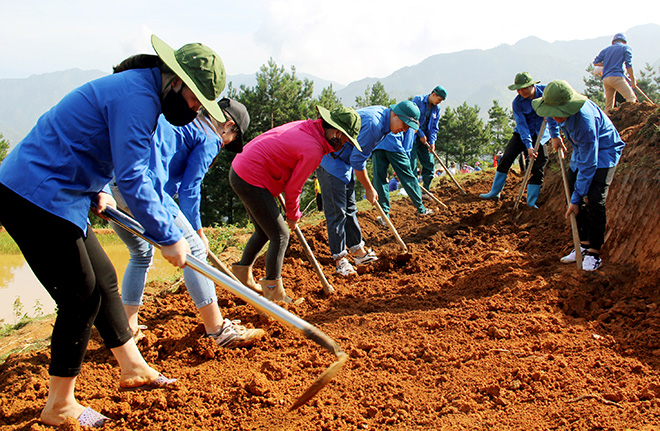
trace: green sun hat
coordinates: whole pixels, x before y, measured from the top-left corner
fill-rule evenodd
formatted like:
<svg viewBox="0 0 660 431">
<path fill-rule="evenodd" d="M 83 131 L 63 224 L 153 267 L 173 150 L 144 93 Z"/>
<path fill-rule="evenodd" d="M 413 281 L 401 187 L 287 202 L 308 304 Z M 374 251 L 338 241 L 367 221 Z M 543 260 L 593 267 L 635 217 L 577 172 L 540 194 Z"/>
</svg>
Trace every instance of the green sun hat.
<svg viewBox="0 0 660 431">
<path fill-rule="evenodd" d="M 362 153 L 362 149 L 357 140 L 361 127 L 361 119 L 358 113 L 352 108 L 343 107 L 343 106 L 331 111 L 321 106 L 317 105 L 316 108 L 321 118 L 329 124 L 349 137 L 350 143 L 356 147 Z"/>
<path fill-rule="evenodd" d="M 530 73 L 526 72 L 521 72 L 516 75 L 514 82 L 514 84 L 508 86 L 508 89 L 514 91 L 519 89 L 526 88 L 532 85 L 540 83 L 540 81 L 534 81 Z"/>
<path fill-rule="evenodd" d="M 588 98 L 574 90 L 568 82 L 564 80 L 556 80 L 551 82 L 546 86 L 542 97 L 532 100 L 532 107 L 540 117 L 569 117 L 579 112 L 585 102 Z"/>
<path fill-rule="evenodd" d="M 390 105 L 390 107 L 395 114 L 407 125 L 417 131 L 420 126 L 419 121 L 420 115 L 420 111 L 418 107 L 411 101 L 406 100 L 394 105 Z"/>
<path fill-rule="evenodd" d="M 193 93 L 211 116 L 219 122 L 225 122 L 226 119 L 216 100 L 224 89 L 226 81 L 226 73 L 222 60 L 213 50 L 199 43 L 186 44 L 176 51 L 155 35 L 151 35 L 151 42 L 154 49 L 160 58 L 184 83 Z"/>
</svg>

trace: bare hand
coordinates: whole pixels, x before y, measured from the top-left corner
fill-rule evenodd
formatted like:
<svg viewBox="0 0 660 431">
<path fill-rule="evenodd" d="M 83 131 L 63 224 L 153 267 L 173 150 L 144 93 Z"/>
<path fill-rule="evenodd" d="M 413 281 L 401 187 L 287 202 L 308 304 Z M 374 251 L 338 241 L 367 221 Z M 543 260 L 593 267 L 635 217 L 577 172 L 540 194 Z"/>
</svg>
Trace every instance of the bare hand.
<svg viewBox="0 0 660 431">
<path fill-rule="evenodd" d="M 433 154 L 435 151 L 435 144 L 431 145 L 428 145 L 428 149 L 429 153 Z"/>
<path fill-rule="evenodd" d="M 577 215 L 579 211 L 579 206 L 571 203 L 568 207 L 566 212 L 565 217 L 567 219 L 569 218 L 571 213 Z"/>
<path fill-rule="evenodd" d="M 529 159 L 532 160 L 537 158 L 538 154 L 534 149 L 535 148 L 528 148 L 527 150 Z"/>
<path fill-rule="evenodd" d="M 375 189 L 373 187 L 370 189 L 366 190 L 365 195 L 366 193 L 366 198 L 371 204 L 375 206 L 378 199 L 378 195 Z"/>
<path fill-rule="evenodd" d="M 181 238 L 178 242 L 168 246 L 161 246 L 161 252 L 163 256 L 168 262 L 177 267 L 182 268 L 186 265 L 186 254 L 190 252 L 190 246 L 185 238 Z"/>
<path fill-rule="evenodd" d="M 96 201 L 96 206 L 91 207 L 93 213 L 102 218 L 108 220 L 102 213 L 108 206 L 116 209 L 116 202 L 114 198 L 109 194 L 104 192 L 100 192 L 97 196 Z"/>
<path fill-rule="evenodd" d="M 555 151 L 558 151 L 560 147 L 564 151 L 562 152 L 567 152 L 567 149 L 561 137 L 556 137 L 558 138 L 552 138 L 552 146 Z"/>
<path fill-rule="evenodd" d="M 287 223 L 290 230 L 295 231 L 295 230 L 297 226 L 297 220 L 292 220 L 287 218 Z"/>
</svg>

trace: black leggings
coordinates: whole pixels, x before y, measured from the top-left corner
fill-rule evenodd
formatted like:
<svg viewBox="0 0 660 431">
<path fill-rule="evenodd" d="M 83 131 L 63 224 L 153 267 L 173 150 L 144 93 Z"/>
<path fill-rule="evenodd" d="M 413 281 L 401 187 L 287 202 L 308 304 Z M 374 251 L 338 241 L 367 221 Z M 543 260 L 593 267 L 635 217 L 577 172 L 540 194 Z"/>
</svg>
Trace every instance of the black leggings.
<svg viewBox="0 0 660 431">
<path fill-rule="evenodd" d="M 583 198 L 579 205 L 579 211 L 576 218 L 580 240 L 583 242 L 589 241 L 589 247 L 599 251 L 604 242 L 604 236 L 606 228 L 606 201 L 610 184 L 611 184 L 615 170 L 615 166 L 610 168 L 597 168 L 588 191 L 586 203 Z M 570 192 L 573 193 L 578 171 L 573 172 L 570 168 L 567 171 L 567 176 Z"/>
<path fill-rule="evenodd" d="M 498 163 L 497 171 L 501 173 L 507 174 L 510 168 L 518 155 L 522 153 L 524 155 L 526 163 L 529 163 L 527 149 L 517 132 L 514 132 L 512 137 L 506 147 L 503 155 Z M 545 145 L 539 145 L 538 157 L 535 160 L 532 169 L 531 175 L 529 180 L 529 184 L 538 185 L 542 185 L 543 182 L 544 170 L 548 160 Z M 533 142 L 535 142 L 537 137 L 536 135 L 532 135 Z"/>
<path fill-rule="evenodd" d="M 281 273 L 284 257 L 290 236 L 288 226 L 281 213 L 276 200 L 267 189 L 252 186 L 237 175 L 231 167 L 229 175 L 229 181 L 231 186 L 243 203 L 255 227 L 255 231 L 246 244 L 239 265 L 252 265 L 266 242 L 270 241 L 266 255 L 266 280 L 274 280 L 281 278 Z"/>
<path fill-rule="evenodd" d="M 97 328 L 107 347 L 114 348 L 124 345 L 132 336 L 118 290 L 116 272 L 90 227 L 86 238 L 80 228 L 70 222 L 42 209 L 0 184 L 0 221 L 20 248 L 27 262 L 36 276 L 57 304 L 57 316 L 52 335 L 49 375 L 61 377 L 73 377 L 79 374 L 93 325 Z"/>
</svg>

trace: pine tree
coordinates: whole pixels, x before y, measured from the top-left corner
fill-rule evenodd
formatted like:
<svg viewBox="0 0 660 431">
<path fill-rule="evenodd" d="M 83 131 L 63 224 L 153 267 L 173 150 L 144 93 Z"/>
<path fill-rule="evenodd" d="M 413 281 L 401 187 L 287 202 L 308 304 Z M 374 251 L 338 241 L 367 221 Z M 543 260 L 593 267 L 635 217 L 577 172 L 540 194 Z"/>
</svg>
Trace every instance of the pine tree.
<svg viewBox="0 0 660 431">
<path fill-rule="evenodd" d="M 604 91 L 602 83 L 601 78 L 593 73 L 595 67 L 590 63 L 586 70 L 587 76 L 582 78 L 585 85 L 585 90 L 584 94 L 591 100 L 595 103 L 603 110 L 605 106 L 605 98 Z"/>
<path fill-rule="evenodd" d="M 505 148 L 515 128 L 515 124 L 512 111 L 506 108 L 501 107 L 497 100 L 493 100 L 493 106 L 488 110 L 489 118 L 487 126 L 490 133 L 491 141 L 488 147 L 488 154 L 494 153 Z"/>
<path fill-rule="evenodd" d="M 363 97 L 357 95 L 355 102 L 355 107 L 358 108 L 379 105 L 388 107 L 392 104 L 396 103 L 396 99 L 390 97 L 386 91 L 383 84 L 378 80 L 373 86 L 374 87 L 367 86 Z"/>
<path fill-rule="evenodd" d="M 10 147 L 9 140 L 8 142 L 0 132 L 0 163 L 3 163 L 2 162 L 7 155 Z"/>
</svg>

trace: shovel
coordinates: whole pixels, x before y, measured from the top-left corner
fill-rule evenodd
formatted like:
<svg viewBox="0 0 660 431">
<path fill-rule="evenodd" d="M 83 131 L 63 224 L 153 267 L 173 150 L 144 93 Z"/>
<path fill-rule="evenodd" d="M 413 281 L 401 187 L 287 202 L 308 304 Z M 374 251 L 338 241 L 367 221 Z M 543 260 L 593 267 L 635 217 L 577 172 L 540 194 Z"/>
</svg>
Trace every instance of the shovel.
<svg viewBox="0 0 660 431">
<path fill-rule="evenodd" d="M 463 194 L 466 194 L 465 190 L 463 189 L 452 174 L 447 168 L 438 155 L 435 151 L 435 150 L 431 148 L 431 146 L 427 143 L 426 145 L 431 152 L 444 170 L 450 177 L 458 188 L 462 191 Z"/>
<path fill-rule="evenodd" d="M 390 219 L 385 213 L 377 200 L 374 205 L 380 214 L 381 218 L 385 221 L 396 240 L 406 254 L 408 253 L 408 249 L 405 243 L 404 243 Z"/>
<path fill-rule="evenodd" d="M 213 266 L 227 275 L 237 282 L 241 283 L 238 279 L 224 263 L 210 250 L 208 250 L 207 256 Z"/>
<path fill-rule="evenodd" d="M 578 270 L 582 270 L 582 258 L 581 245 L 577 225 L 576 217 L 574 213 L 569 214 L 570 219 L 572 234 L 574 244 L 574 248 L 576 253 L 576 265 Z M 570 194 L 564 163 L 564 155 L 563 150 L 560 146 L 559 151 L 560 168 L 562 172 L 562 176 L 565 193 L 567 204 L 570 204 Z"/>
<path fill-rule="evenodd" d="M 327 280 L 324 274 L 309 245 L 305 239 L 303 234 L 299 227 L 296 225 L 295 232 L 304 249 L 309 260 L 312 264 L 322 284 L 324 293 L 331 294 L 335 292 L 335 290 L 331 284 Z M 278 195 L 279 203 L 286 212 L 284 200 L 281 195 Z"/>
<path fill-rule="evenodd" d="M 534 162 L 530 157 L 530 160 L 528 161 L 520 191 L 514 204 L 513 210 L 517 211 L 519 203 L 529 180 Z M 542 138 L 547 124 L 547 120 L 548 119 L 544 118 L 541 125 L 534 148 L 535 153 L 536 151 L 537 153 L 540 147 Z"/>
<path fill-rule="evenodd" d="M 186 257 L 186 266 L 209 278 L 219 285 L 251 305 L 260 312 L 264 313 L 325 348 L 337 357 L 336 361 L 327 368 L 317 379 L 295 402 L 289 409 L 293 410 L 299 408 L 312 398 L 324 387 L 328 384 L 341 369 L 349 357 L 336 342 L 312 325 L 287 310 L 257 294 L 248 288 L 193 256 L 189 254 Z M 158 248 L 161 248 L 156 242 L 147 237 L 143 227 L 134 219 L 111 207 L 107 207 L 103 213 L 106 217 L 118 224 L 128 231 L 139 236 Z"/>
<path fill-rule="evenodd" d="M 428 191 L 427 189 L 420 185 L 420 189 L 427 195 L 435 202 L 440 205 L 446 209 L 448 209 L 447 205 L 446 205 L 435 196 Z"/>
</svg>

